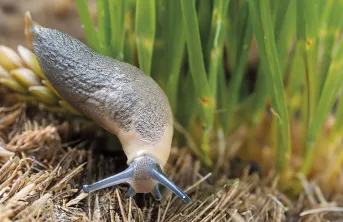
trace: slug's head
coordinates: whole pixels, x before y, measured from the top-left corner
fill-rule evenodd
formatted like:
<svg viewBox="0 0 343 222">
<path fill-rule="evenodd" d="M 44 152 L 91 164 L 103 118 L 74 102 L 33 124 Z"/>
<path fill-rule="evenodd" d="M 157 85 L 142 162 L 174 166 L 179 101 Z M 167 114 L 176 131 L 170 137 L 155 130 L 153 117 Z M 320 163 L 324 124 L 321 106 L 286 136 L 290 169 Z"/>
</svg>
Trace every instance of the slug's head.
<svg viewBox="0 0 343 222">
<path fill-rule="evenodd" d="M 162 197 L 158 187 L 159 183 L 163 185 L 172 191 L 180 198 L 187 203 L 192 200 L 180 189 L 171 181 L 164 175 L 160 166 L 152 157 L 147 156 L 143 156 L 135 159 L 129 166 L 126 170 L 113 176 L 107 178 L 95 183 L 91 185 L 85 185 L 83 188 L 84 192 L 90 192 L 109 187 L 115 185 L 125 183 L 131 184 L 126 195 L 127 198 L 133 196 L 137 193 L 151 193 L 156 199 L 160 200 Z"/>
</svg>

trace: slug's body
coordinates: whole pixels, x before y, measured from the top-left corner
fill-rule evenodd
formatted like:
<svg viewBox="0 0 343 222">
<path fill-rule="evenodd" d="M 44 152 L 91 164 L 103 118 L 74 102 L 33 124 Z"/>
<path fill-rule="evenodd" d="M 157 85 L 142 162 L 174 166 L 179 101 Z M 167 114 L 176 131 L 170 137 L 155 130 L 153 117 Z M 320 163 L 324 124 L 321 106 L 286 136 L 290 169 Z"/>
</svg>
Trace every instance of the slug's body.
<svg viewBox="0 0 343 222">
<path fill-rule="evenodd" d="M 111 58 L 102 55 L 89 48 L 81 42 L 59 31 L 35 25 L 30 25 L 30 21 L 27 16 L 28 29 L 27 33 L 32 40 L 33 49 L 38 59 L 40 65 L 47 78 L 62 97 L 85 115 L 91 118 L 110 132 L 118 136 L 128 160 L 129 168 L 123 172 L 89 186 L 84 187 L 84 191 L 92 191 L 121 183 L 127 183 L 131 185 L 128 192 L 128 196 L 133 196 L 136 192 L 143 193 L 151 192 L 157 198 L 161 198 L 158 188 L 158 182 L 166 186 L 179 196 L 186 202 L 190 201 L 189 197 L 185 194 L 163 175 L 162 170 L 169 157 L 173 131 L 173 123 L 172 114 L 167 97 L 160 87 L 149 77 L 137 68 L 129 64 L 117 61 Z"/>
<path fill-rule="evenodd" d="M 173 127 L 171 110 L 166 96 L 155 82 L 136 67 L 104 56 L 92 50 L 78 40 L 56 30 L 36 26 L 31 30 L 34 36 L 33 47 L 43 71 L 48 79 L 63 98 L 84 114 L 97 122 L 110 132 L 117 135 L 130 162 L 139 155 L 145 154 L 158 156 L 160 164 L 165 164 L 169 155 Z"/>
</svg>

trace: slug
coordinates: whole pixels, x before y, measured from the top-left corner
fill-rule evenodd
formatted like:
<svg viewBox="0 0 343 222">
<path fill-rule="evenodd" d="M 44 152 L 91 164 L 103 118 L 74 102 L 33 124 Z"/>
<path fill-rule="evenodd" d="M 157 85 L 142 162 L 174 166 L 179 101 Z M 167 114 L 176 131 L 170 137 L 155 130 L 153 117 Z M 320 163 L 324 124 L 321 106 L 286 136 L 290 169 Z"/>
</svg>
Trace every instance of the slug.
<svg viewBox="0 0 343 222">
<path fill-rule="evenodd" d="M 162 184 L 173 192 L 185 202 L 192 201 L 186 194 L 164 175 L 163 168 L 169 158 L 173 133 L 173 117 L 169 102 L 164 92 L 153 79 L 146 75 L 139 69 L 127 63 L 121 62 L 96 52 L 78 40 L 60 31 L 43 27 L 33 22 L 29 13 L 25 13 L 26 28 L 25 32 L 43 72 L 54 88 L 64 99 L 86 116 L 92 119 L 105 129 L 119 138 L 127 158 L 128 169 L 90 185 L 83 185 L 83 192 L 90 192 L 127 182 L 130 186 L 126 194 L 127 198 L 132 197 L 137 193 L 150 193 L 159 201 L 162 197 L 157 184 Z"/>
</svg>

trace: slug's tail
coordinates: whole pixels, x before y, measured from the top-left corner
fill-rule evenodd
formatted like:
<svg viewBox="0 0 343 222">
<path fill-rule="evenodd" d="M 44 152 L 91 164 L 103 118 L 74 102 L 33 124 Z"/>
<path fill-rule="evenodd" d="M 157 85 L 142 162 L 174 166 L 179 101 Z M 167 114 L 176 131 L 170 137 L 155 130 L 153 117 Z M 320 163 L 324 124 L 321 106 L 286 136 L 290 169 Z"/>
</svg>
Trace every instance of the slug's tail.
<svg viewBox="0 0 343 222">
<path fill-rule="evenodd" d="M 26 39 L 28 43 L 28 44 L 32 49 L 33 45 L 33 41 L 32 32 L 33 27 L 37 26 L 38 24 L 32 20 L 31 14 L 28 10 L 24 15 L 25 29 L 25 33 Z"/>
</svg>

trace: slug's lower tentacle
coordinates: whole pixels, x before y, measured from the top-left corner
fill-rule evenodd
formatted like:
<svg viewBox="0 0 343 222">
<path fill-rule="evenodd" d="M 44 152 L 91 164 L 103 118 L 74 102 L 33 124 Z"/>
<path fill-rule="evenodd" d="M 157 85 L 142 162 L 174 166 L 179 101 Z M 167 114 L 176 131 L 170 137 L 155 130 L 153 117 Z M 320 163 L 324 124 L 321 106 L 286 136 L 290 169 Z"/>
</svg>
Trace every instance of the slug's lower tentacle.
<svg viewBox="0 0 343 222">
<path fill-rule="evenodd" d="M 152 194 L 156 200 L 161 200 L 162 198 L 162 196 L 159 189 L 158 184 L 156 184 L 153 189 L 151 193 L 152 193 Z"/>
<path fill-rule="evenodd" d="M 130 185 L 130 186 L 126 194 L 125 193 L 125 198 L 130 198 L 134 196 L 135 196 L 136 192 L 134 188 Z"/>
<path fill-rule="evenodd" d="M 115 175 L 102 180 L 90 185 L 84 185 L 83 188 L 84 192 L 92 192 L 101 189 L 116 185 L 124 183 L 130 183 L 134 174 L 134 169 L 133 167 L 129 167 L 129 168 L 122 172 Z"/>
<path fill-rule="evenodd" d="M 171 181 L 157 168 L 151 170 L 151 174 L 152 178 L 162 184 L 173 192 L 180 198 L 185 202 L 187 203 L 191 202 L 191 198 L 186 194 Z"/>
</svg>

